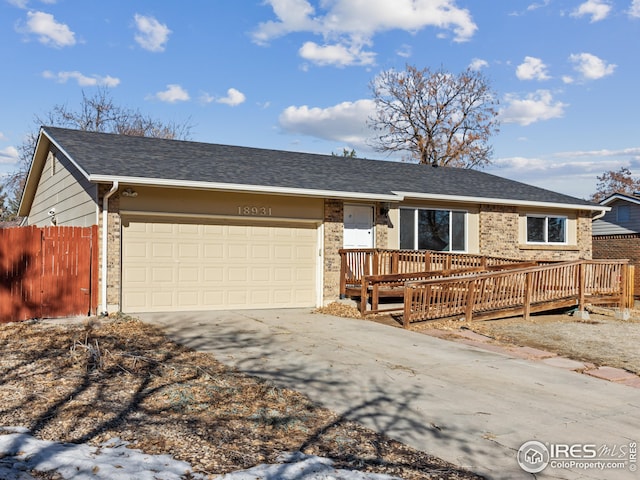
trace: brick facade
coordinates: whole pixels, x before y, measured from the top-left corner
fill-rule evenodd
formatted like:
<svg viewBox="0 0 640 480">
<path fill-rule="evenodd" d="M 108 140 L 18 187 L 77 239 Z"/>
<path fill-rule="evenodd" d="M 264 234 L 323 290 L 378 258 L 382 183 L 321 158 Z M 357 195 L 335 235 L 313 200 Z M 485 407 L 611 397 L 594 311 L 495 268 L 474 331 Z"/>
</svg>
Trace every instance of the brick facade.
<svg viewBox="0 0 640 480">
<path fill-rule="evenodd" d="M 531 260 L 565 260 L 588 259 L 592 258 L 591 233 L 592 222 L 590 212 L 580 212 L 576 220 L 576 230 L 577 240 L 575 245 L 561 246 L 534 246 L 520 244 L 519 227 L 520 214 L 515 206 L 482 205 L 480 213 L 479 230 L 479 238 L 480 254 L 490 256 Z"/>
<path fill-rule="evenodd" d="M 592 240 L 593 250 L 593 259 L 628 259 L 631 264 L 635 266 L 634 285 L 634 291 L 636 295 L 640 295 L 640 232 L 635 234 L 617 235 L 602 235 L 594 236 Z"/>
<path fill-rule="evenodd" d="M 580 258 L 591 258 L 591 218 L 589 212 L 582 213 L 577 222 L 578 245 L 559 249 L 555 247 L 532 248 L 520 244 L 518 235 L 519 213 L 515 207 L 505 206 L 483 205 L 480 212 L 479 231 L 480 254 L 510 258 L 548 260 L 568 260 Z M 340 257 L 338 250 L 343 247 L 344 231 L 344 201 L 335 199 L 326 199 L 324 203 L 324 224 L 323 251 L 324 257 L 323 280 L 323 294 L 324 304 L 329 303 L 339 298 L 340 270 Z M 119 309 L 121 290 L 121 223 L 119 194 L 115 193 L 109 200 L 108 230 L 107 287 L 107 305 L 110 312 Z M 378 203 L 375 207 L 375 239 L 377 248 L 387 248 L 392 227 L 387 214 Z M 100 200 L 108 190 L 108 186 L 100 186 Z M 99 228 L 100 240 L 102 237 L 102 211 L 100 211 Z M 640 237 L 636 237 L 634 246 L 640 252 Z M 102 264 L 102 252 L 100 252 L 100 267 Z M 624 254 L 623 258 L 631 258 L 629 254 Z M 619 257 L 600 257 L 604 258 L 621 258 Z M 640 253 L 637 260 L 640 264 Z"/>
<path fill-rule="evenodd" d="M 519 216 L 515 207 L 487 205 L 483 205 L 480 212 L 479 229 L 479 243 L 480 253 L 484 255 L 511 258 L 520 258 L 521 254 L 519 249 L 518 228 Z"/>
</svg>

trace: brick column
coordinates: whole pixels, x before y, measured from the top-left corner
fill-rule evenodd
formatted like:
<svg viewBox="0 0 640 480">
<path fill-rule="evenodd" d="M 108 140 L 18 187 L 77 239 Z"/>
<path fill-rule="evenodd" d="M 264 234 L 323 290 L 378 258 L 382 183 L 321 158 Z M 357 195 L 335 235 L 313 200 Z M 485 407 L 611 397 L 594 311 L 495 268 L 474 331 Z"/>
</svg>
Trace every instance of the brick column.
<svg viewBox="0 0 640 480">
<path fill-rule="evenodd" d="M 107 296 L 106 300 L 108 312 L 112 313 L 121 309 L 120 287 L 121 275 L 121 228 L 120 205 L 120 195 L 117 193 L 109 198 L 107 218 L 108 227 L 107 238 Z M 102 247 L 102 216 L 104 212 L 102 210 L 102 200 L 104 196 L 110 189 L 110 185 L 101 185 L 99 189 L 100 208 L 99 229 L 99 243 L 100 247 L 99 258 L 100 270 L 102 267 L 103 256 Z M 102 293 L 102 277 L 99 280 L 99 292 Z M 102 303 L 101 297 L 98 302 Z"/>
<path fill-rule="evenodd" d="M 324 203 L 324 268 L 323 303 L 327 304 L 339 298 L 340 278 L 340 257 L 338 250 L 343 247 L 344 229 L 344 206 L 343 201 L 327 199 Z"/>
</svg>

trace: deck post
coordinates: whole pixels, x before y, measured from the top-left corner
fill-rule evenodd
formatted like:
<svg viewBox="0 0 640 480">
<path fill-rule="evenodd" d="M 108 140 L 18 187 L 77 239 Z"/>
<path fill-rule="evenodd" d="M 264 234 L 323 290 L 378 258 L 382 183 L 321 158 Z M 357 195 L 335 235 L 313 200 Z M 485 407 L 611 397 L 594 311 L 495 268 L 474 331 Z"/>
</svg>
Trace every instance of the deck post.
<svg viewBox="0 0 640 480">
<path fill-rule="evenodd" d="M 525 289 L 524 296 L 523 317 L 525 321 L 528 321 L 530 316 L 531 311 L 531 307 L 533 284 L 533 272 L 527 272 L 525 275 Z"/>
<path fill-rule="evenodd" d="M 465 321 L 471 322 L 473 318 L 473 310 L 475 303 L 476 294 L 477 290 L 476 285 L 478 282 L 478 280 L 472 280 L 468 282 L 468 289 L 466 302 L 465 315 Z"/>
<path fill-rule="evenodd" d="M 410 325 L 410 321 L 412 298 L 412 287 L 406 284 L 405 283 L 404 290 L 404 296 L 403 294 L 404 299 L 403 320 L 403 328 L 408 329 Z"/>
<path fill-rule="evenodd" d="M 586 280 L 586 262 L 582 260 L 579 264 L 578 287 L 578 311 L 573 315 L 580 319 L 585 320 L 589 320 L 590 317 L 588 312 L 585 309 L 585 302 Z"/>
<path fill-rule="evenodd" d="M 368 276 L 363 275 L 361 281 L 361 286 L 360 309 L 360 314 L 364 317 L 367 308 L 368 300 Z"/>
<path fill-rule="evenodd" d="M 344 250 L 340 249 L 339 251 L 340 259 L 340 298 L 342 299 L 346 298 L 346 286 L 347 264 L 347 255 Z"/>
</svg>

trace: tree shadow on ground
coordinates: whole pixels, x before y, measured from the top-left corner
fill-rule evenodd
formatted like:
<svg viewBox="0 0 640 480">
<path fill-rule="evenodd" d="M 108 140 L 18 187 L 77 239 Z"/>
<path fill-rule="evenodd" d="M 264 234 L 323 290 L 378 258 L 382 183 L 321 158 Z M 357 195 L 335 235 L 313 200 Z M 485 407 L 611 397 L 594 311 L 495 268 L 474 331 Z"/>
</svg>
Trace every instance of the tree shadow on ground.
<svg viewBox="0 0 640 480">
<path fill-rule="evenodd" d="M 408 479 L 430 478 L 444 473 L 451 478 L 479 478 L 465 470 L 402 444 L 390 437 L 430 436 L 435 441 L 456 442 L 456 434 L 409 415 L 417 399 L 426 394 L 421 388 L 409 389 L 389 395 L 388 385 L 371 383 L 365 395 L 353 395 L 352 379 L 327 374 L 327 365 L 294 363 L 273 368 L 263 360 L 282 346 L 281 340 L 253 330 L 221 329 L 204 338 L 186 328 L 184 334 L 193 336 L 186 344 L 193 348 L 210 344 L 214 336 L 219 354 L 232 355 L 245 352 L 235 368 L 228 368 L 207 355 L 168 340 L 159 329 L 134 320 L 124 319 L 95 324 L 87 322 L 61 326 L 31 322 L 0 326 L 0 346 L 4 354 L 0 367 L 0 425 L 24 425 L 37 437 L 58 441 L 99 444 L 116 436 L 149 453 L 171 453 L 178 459 L 188 461 L 199 471 L 221 473 L 275 461 L 282 452 L 299 451 L 334 458 L 337 466 L 400 475 Z M 337 414 L 320 407 L 316 402 L 293 390 L 302 386 L 328 391 L 348 407 Z"/>
</svg>

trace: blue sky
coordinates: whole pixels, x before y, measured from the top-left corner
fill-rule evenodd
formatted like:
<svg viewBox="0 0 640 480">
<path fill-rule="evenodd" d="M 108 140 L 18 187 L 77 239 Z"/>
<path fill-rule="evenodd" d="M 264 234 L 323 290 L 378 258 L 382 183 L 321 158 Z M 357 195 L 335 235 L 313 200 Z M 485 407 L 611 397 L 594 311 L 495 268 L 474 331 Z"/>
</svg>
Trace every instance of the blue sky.
<svg viewBox="0 0 640 480">
<path fill-rule="evenodd" d="M 369 83 L 384 69 L 404 69 L 406 64 L 458 73 L 470 66 L 482 70 L 500 99 L 501 131 L 492 138 L 494 164 L 485 171 L 584 199 L 594 192 L 598 174 L 625 166 L 640 177 L 640 101 L 636 91 L 640 71 L 640 0 L 197 0 L 0 0 L 0 57 L 4 66 L 0 78 L 0 176 L 16 168 L 17 148 L 27 133 L 36 129 L 35 116 L 43 117 L 56 105 L 79 106 L 83 92 L 91 97 L 99 86 L 109 87 L 115 102 L 167 122 L 192 124 L 191 138 L 197 141 L 328 154 L 354 148 L 359 157 L 390 159 L 367 146 L 367 118 L 373 113 Z"/>
</svg>

